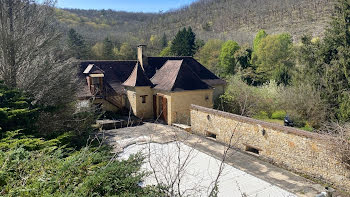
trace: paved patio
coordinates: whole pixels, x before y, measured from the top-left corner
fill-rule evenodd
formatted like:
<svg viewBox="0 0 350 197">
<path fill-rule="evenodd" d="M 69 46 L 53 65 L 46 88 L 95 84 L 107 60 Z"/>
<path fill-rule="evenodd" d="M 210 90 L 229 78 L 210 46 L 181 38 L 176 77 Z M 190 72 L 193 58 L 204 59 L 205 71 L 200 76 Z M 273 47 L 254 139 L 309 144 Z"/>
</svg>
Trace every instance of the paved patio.
<svg viewBox="0 0 350 197">
<path fill-rule="evenodd" d="M 134 145 L 141 145 L 151 142 L 157 144 L 166 144 L 172 142 L 179 141 L 185 144 L 186 146 L 194 148 L 195 150 L 205 154 L 220 161 L 222 158 L 224 150 L 226 149 L 224 145 L 213 140 L 211 140 L 201 136 L 193 135 L 182 130 L 171 126 L 151 123 L 145 123 L 145 124 L 133 127 L 103 131 L 98 134 L 105 137 L 106 142 L 113 146 L 116 153 L 121 153 L 128 148 L 132 147 L 136 150 Z M 233 167 L 239 174 L 239 170 L 251 177 L 260 179 L 262 182 L 270 184 L 273 192 L 273 188 L 279 188 L 299 196 L 314 196 L 325 190 L 321 185 L 313 183 L 309 180 L 290 172 L 263 161 L 252 155 L 231 149 L 228 153 L 228 156 L 225 163 Z M 250 186 L 253 187 L 258 187 L 258 184 Z"/>
</svg>

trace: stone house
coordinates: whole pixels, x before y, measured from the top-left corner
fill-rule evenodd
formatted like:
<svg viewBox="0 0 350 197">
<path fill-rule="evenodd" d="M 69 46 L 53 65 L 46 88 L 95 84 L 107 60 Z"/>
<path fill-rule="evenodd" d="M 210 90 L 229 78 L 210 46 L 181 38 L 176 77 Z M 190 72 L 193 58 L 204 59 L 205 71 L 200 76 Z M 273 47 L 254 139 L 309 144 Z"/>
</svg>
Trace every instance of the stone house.
<svg viewBox="0 0 350 197">
<path fill-rule="evenodd" d="M 142 119 L 159 119 L 169 124 L 176 123 L 190 124 L 190 108 L 191 104 L 212 108 L 214 100 L 224 93 L 226 82 L 218 77 L 202 65 L 192 57 L 148 57 L 144 55 L 145 46 L 141 44 L 138 48 L 138 56 L 137 60 L 127 61 L 82 61 L 80 65 L 79 78 L 81 81 L 82 86 L 78 95 L 81 106 L 90 102 L 97 105 L 102 105 L 103 109 L 109 111 L 127 110 L 132 112 L 136 116 Z"/>
</svg>

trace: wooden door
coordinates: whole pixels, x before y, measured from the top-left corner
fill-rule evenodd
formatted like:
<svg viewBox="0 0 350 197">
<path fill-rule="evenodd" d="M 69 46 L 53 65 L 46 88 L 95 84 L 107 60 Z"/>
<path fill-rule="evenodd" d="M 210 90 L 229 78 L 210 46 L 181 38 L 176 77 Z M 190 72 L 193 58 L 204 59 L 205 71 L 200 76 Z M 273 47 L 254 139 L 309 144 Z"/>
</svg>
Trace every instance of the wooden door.
<svg viewBox="0 0 350 197">
<path fill-rule="evenodd" d="M 153 112 L 154 120 L 158 119 L 157 118 L 157 96 L 155 95 L 153 95 Z"/>
<path fill-rule="evenodd" d="M 162 116 L 163 120 L 167 123 L 168 121 L 167 112 L 168 114 L 167 105 L 167 99 L 166 97 L 162 97 Z"/>
</svg>

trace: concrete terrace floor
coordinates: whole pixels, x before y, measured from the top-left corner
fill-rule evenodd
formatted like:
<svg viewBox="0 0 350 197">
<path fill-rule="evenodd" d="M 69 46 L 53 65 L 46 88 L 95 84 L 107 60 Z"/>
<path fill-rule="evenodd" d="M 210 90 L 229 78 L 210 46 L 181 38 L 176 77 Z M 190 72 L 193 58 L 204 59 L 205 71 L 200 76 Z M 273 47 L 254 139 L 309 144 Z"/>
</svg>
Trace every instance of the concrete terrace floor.
<svg viewBox="0 0 350 197">
<path fill-rule="evenodd" d="M 155 143 L 163 144 L 172 142 L 179 141 L 199 151 L 215 158 L 221 160 L 225 149 L 226 149 L 224 145 L 213 140 L 200 136 L 194 135 L 174 127 L 166 125 L 151 123 L 145 123 L 145 124 L 133 127 L 110 130 L 100 131 L 99 135 L 103 137 L 105 141 L 113 147 L 114 152 L 119 153 L 123 152 L 124 148 L 134 144 Z M 247 153 L 231 149 L 228 153 L 225 163 L 235 168 L 287 191 L 295 194 L 298 196 L 314 196 L 325 190 L 324 187 L 309 180 L 284 169 L 275 166 L 267 162 L 261 160 L 254 156 Z"/>
</svg>

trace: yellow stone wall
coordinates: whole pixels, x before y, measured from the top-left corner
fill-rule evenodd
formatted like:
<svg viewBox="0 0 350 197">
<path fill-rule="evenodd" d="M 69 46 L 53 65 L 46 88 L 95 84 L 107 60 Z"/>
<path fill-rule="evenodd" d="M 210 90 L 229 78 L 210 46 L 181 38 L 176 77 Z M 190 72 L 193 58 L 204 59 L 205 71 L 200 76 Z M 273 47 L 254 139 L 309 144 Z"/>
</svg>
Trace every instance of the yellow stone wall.
<svg viewBox="0 0 350 197">
<path fill-rule="evenodd" d="M 271 161 L 288 169 L 314 177 L 321 178 L 326 181 L 336 184 L 338 187 L 350 190 L 350 172 L 340 160 L 337 154 L 332 151 L 329 137 L 289 127 L 282 126 L 224 112 L 197 106 L 191 106 L 191 128 L 193 133 L 208 136 L 208 132 L 216 135 L 216 140 L 227 144 L 230 143 L 234 146 L 244 151 L 249 147 L 259 150 L 259 157 Z"/>
<path fill-rule="evenodd" d="M 205 107 L 212 108 L 213 106 L 213 89 L 210 89 L 206 90 L 199 90 L 189 91 L 173 92 L 170 94 L 171 100 L 171 105 L 168 111 L 169 117 L 170 117 L 168 123 L 169 124 L 176 123 L 180 123 L 190 125 L 191 121 L 190 120 L 190 112 L 191 104 L 193 104 Z"/>
<path fill-rule="evenodd" d="M 128 97 L 130 107 L 134 115 L 142 119 L 149 119 L 153 118 L 153 92 L 151 88 L 149 87 L 126 87 L 127 93 L 127 99 Z M 142 103 L 142 97 L 140 97 L 144 95 L 147 95 L 146 99 L 146 103 Z"/>
<path fill-rule="evenodd" d="M 137 102 L 136 99 L 136 95 L 135 88 L 131 87 L 125 87 L 126 91 L 126 93 L 128 101 L 128 106 L 134 115 L 135 114 L 136 114 L 137 107 L 136 102 Z"/>
</svg>

